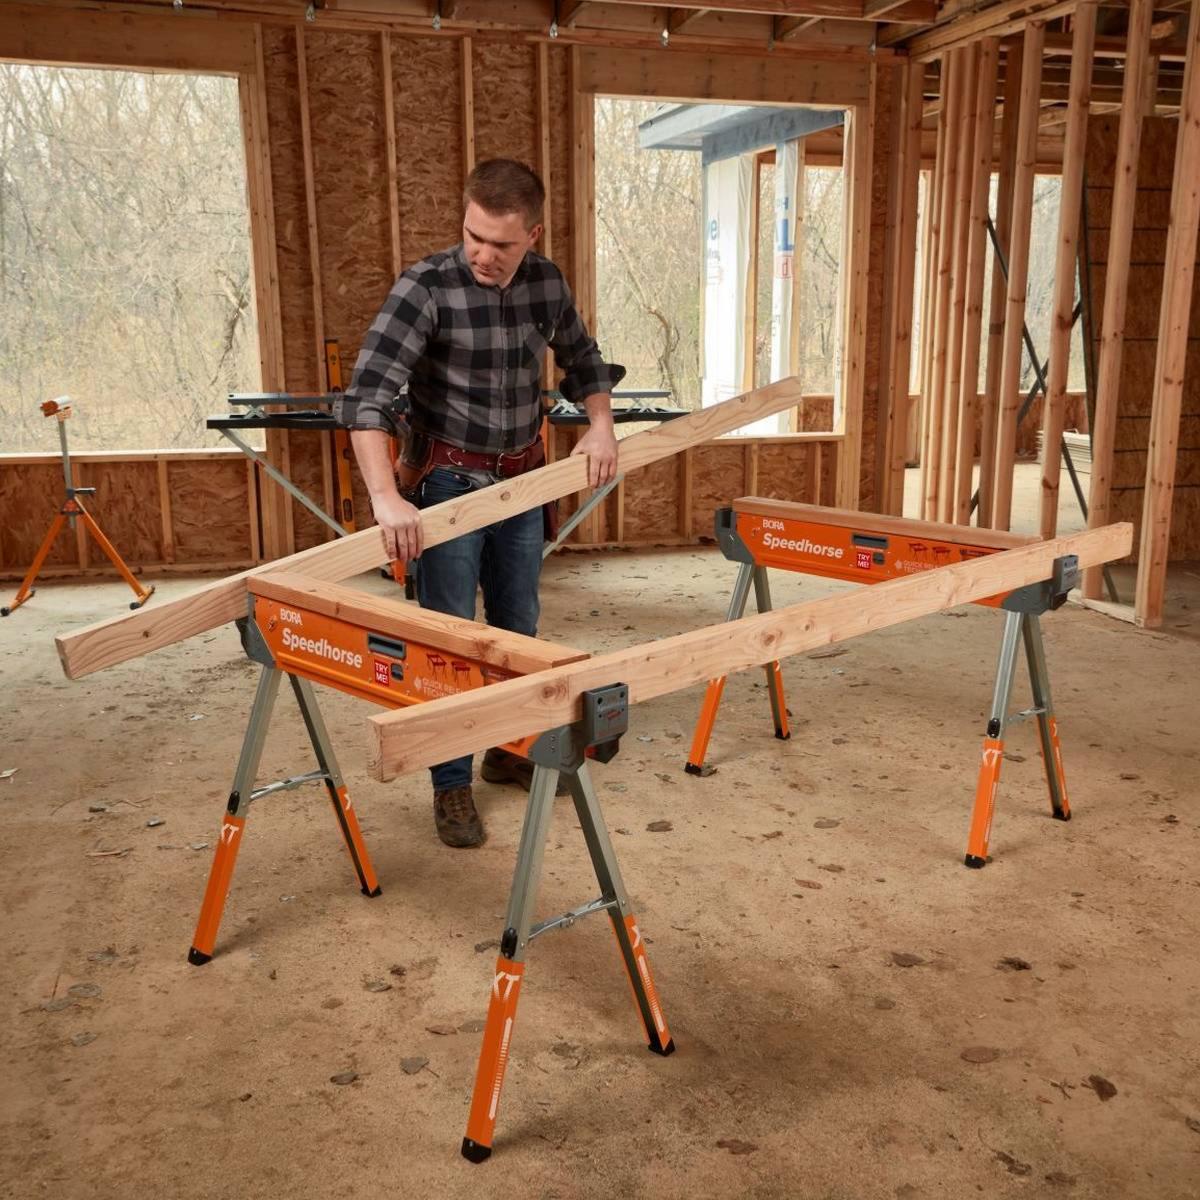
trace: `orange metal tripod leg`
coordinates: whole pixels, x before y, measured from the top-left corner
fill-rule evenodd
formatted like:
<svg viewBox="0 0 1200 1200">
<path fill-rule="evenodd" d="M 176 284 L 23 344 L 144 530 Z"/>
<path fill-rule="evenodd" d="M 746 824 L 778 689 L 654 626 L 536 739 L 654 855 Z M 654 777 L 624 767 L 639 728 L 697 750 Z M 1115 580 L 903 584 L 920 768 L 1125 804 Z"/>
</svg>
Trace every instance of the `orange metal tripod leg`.
<svg viewBox="0 0 1200 1200">
<path fill-rule="evenodd" d="M 194 965 L 203 965 L 211 960 L 217 933 L 241 842 L 246 818 L 226 814 L 222 824 L 219 840 L 205 892 L 200 915 L 188 955 L 188 962 Z"/>
<path fill-rule="evenodd" d="M 611 913 L 614 932 L 626 967 L 635 1005 L 641 1018 L 649 1050 L 666 1057 L 674 1051 L 674 1044 L 663 1013 L 636 918 L 633 914 L 627 914 L 623 920 Z"/>
<path fill-rule="evenodd" d="M 1041 741 L 1043 759 L 1052 809 L 1052 815 L 1058 820 L 1070 820 L 1071 812 L 1067 791 L 1059 736 L 1056 718 L 1049 714 L 1045 719 L 1045 726 Z"/>
<path fill-rule="evenodd" d="M 362 836 L 362 832 L 345 785 L 335 787 L 331 784 L 328 791 L 352 862 L 358 876 L 363 894 L 372 897 L 380 895 L 381 889 Z"/>
<path fill-rule="evenodd" d="M 140 608 L 154 592 L 154 586 L 145 587 L 137 580 L 115 548 L 103 533 L 95 521 L 82 505 L 75 501 L 87 529 L 114 565 L 123 579 L 134 592 L 138 599 L 129 606 L 133 609 Z"/>
<path fill-rule="evenodd" d="M 34 593 L 33 584 L 67 518 L 66 513 L 61 511 L 54 519 L 12 603 L 0 611 L 0 615 L 6 616 L 26 602 Z"/>
<path fill-rule="evenodd" d="M 497 959 L 466 1134 L 462 1146 L 462 1155 L 473 1162 L 482 1162 L 491 1155 L 498 1104 L 508 1060 L 517 1005 L 525 963 L 501 956 Z"/>
</svg>

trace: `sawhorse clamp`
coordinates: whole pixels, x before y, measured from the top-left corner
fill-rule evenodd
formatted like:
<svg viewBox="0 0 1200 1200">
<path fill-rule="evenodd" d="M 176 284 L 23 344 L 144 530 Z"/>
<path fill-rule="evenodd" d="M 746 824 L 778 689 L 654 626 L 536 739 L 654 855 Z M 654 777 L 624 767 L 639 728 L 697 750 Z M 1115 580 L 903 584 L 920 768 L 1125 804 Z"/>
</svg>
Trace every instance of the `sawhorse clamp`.
<svg viewBox="0 0 1200 1200">
<path fill-rule="evenodd" d="M 650 1051 L 666 1057 L 675 1050 L 652 978 L 643 939 L 629 902 L 586 763 L 588 756 L 607 763 L 616 753 L 620 737 L 628 728 L 628 689 L 620 684 L 583 693 L 583 717 L 578 723 L 544 733 L 524 753 L 535 764 L 503 934 L 491 988 L 489 1006 L 467 1128 L 461 1149 L 464 1157 L 477 1164 L 490 1157 L 499 1098 L 510 1053 L 513 1028 L 529 942 L 552 929 L 565 928 L 594 913 L 608 912 L 629 979 Z M 559 774 L 566 778 L 600 889 L 600 896 L 563 914 L 534 923 L 533 914 Z"/>
<path fill-rule="evenodd" d="M 250 659 L 263 665 L 195 932 L 187 958 L 192 965 L 202 965 L 210 961 L 251 803 L 273 793 L 296 788 L 313 781 L 324 783 L 364 896 L 378 897 L 382 892 L 363 841 L 359 823 L 342 776 L 310 681 L 280 669 L 253 619 L 254 603 L 251 597 L 251 617 L 237 619 L 245 651 Z M 317 769 L 254 789 L 270 720 L 281 682 L 286 675 L 292 687 L 318 764 Z"/>
<path fill-rule="evenodd" d="M 1005 618 L 992 705 L 985 736 L 965 864 L 973 868 L 982 868 L 986 862 L 1007 727 L 1019 721 L 1037 717 L 1039 738 L 1053 818 L 1064 821 L 1071 819 L 1056 718 L 1054 713 L 1039 618 L 1042 613 L 1059 608 L 1079 582 L 1080 570 L 1074 555 L 1055 560 L 1053 576 L 1049 580 L 1012 591 L 1001 603 Z M 1018 645 L 1023 640 L 1033 696 L 1033 707 L 1010 714 L 1009 709 L 1016 668 Z"/>
</svg>

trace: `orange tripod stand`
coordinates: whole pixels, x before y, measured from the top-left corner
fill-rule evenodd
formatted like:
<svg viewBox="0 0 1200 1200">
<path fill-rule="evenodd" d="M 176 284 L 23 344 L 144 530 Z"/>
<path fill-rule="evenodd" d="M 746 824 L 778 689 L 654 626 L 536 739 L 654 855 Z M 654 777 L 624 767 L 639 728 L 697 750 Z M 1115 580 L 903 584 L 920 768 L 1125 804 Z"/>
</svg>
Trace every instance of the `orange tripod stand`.
<svg viewBox="0 0 1200 1200">
<path fill-rule="evenodd" d="M 71 404 L 60 404 L 57 399 L 43 402 L 41 409 L 45 416 L 57 418 L 63 466 L 66 500 L 53 521 L 12 603 L 8 606 L 0 608 L 0 616 L 8 616 L 35 594 L 34 583 L 54 543 L 65 524 L 70 523 L 73 529 L 76 518 L 82 519 L 87 530 L 112 562 L 121 576 L 135 593 L 137 599 L 129 604 L 131 609 L 140 608 L 155 590 L 153 586 L 145 587 L 137 580 L 117 551 L 79 500 L 77 496 L 94 494 L 96 488 L 77 488 L 73 487 L 65 423 L 72 413 Z"/>
</svg>

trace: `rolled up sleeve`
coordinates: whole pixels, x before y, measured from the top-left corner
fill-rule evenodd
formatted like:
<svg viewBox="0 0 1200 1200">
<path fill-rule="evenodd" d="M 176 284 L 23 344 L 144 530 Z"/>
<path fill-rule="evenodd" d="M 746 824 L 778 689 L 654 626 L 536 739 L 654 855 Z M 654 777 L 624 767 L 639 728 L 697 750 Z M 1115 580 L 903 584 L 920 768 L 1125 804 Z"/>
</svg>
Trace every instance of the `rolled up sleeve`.
<svg viewBox="0 0 1200 1200">
<path fill-rule="evenodd" d="M 407 407 L 401 394 L 437 327 L 437 302 L 428 284 L 420 277 L 402 275 L 397 281 L 370 329 L 358 356 L 349 388 L 333 403 L 333 415 L 338 424 L 351 429 L 381 430 L 392 435 L 398 434 L 397 424 Z"/>
<path fill-rule="evenodd" d="M 596 342 L 588 332 L 574 304 L 571 294 L 567 290 L 564 308 L 551 340 L 555 361 L 564 374 L 559 386 L 564 397 L 573 403 L 581 403 L 586 397 L 594 394 L 611 392 L 626 375 L 626 367 L 605 361 Z"/>
</svg>

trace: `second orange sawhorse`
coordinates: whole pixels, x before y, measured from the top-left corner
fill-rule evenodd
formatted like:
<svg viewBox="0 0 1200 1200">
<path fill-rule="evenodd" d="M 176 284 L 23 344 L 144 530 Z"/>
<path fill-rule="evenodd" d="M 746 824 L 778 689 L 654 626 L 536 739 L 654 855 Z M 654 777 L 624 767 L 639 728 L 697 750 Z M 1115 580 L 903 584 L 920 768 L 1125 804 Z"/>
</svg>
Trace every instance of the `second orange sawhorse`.
<svg viewBox="0 0 1200 1200">
<path fill-rule="evenodd" d="M 311 686 L 315 682 L 386 707 L 405 706 L 590 657 L 586 652 L 494 630 L 475 623 L 377 599 L 345 587 L 279 573 L 249 579 L 249 614 L 238 622 L 246 655 L 263 667 L 188 959 L 195 966 L 210 962 L 251 802 L 311 782 L 324 783 L 363 894 L 375 898 L 382 893 Z M 675 1049 L 651 975 L 643 937 L 628 898 L 587 765 L 588 758 L 606 763 L 614 756 L 628 721 L 628 690 L 621 683 L 586 692 L 579 722 L 505 745 L 535 765 L 500 949 L 491 983 L 487 1016 L 462 1155 L 478 1163 L 491 1155 L 499 1099 L 507 1064 L 528 946 L 537 936 L 602 911 L 610 918 L 649 1050 L 665 1056 Z M 565 913 L 535 923 L 534 909 L 559 776 L 567 782 L 600 889 L 600 896 Z M 291 682 L 317 761 L 316 770 L 254 788 L 272 710 L 284 676 Z"/>
<path fill-rule="evenodd" d="M 716 514 L 716 538 L 725 557 L 740 564 L 727 619 L 741 618 L 753 585 L 759 612 L 771 608 L 767 568 L 870 584 L 1029 544 L 1037 539 L 1004 532 L 919 521 L 746 496 Z M 1015 721 L 1036 717 L 1053 818 L 1070 820 L 1070 809 L 1039 621 L 1041 614 L 1061 606 L 1078 578 L 1077 564 L 1070 558 L 1059 560 L 1052 580 L 988 598 L 977 603 L 1006 612 L 992 705 L 985 737 L 964 864 L 977 869 L 986 865 L 1006 731 Z M 696 776 L 712 773 L 705 759 L 726 679 L 720 677 L 709 684 L 685 769 Z M 1009 710 L 1019 648 L 1024 643 L 1034 705 L 1016 714 Z M 790 737 L 779 663 L 766 667 L 776 737 Z"/>
</svg>

